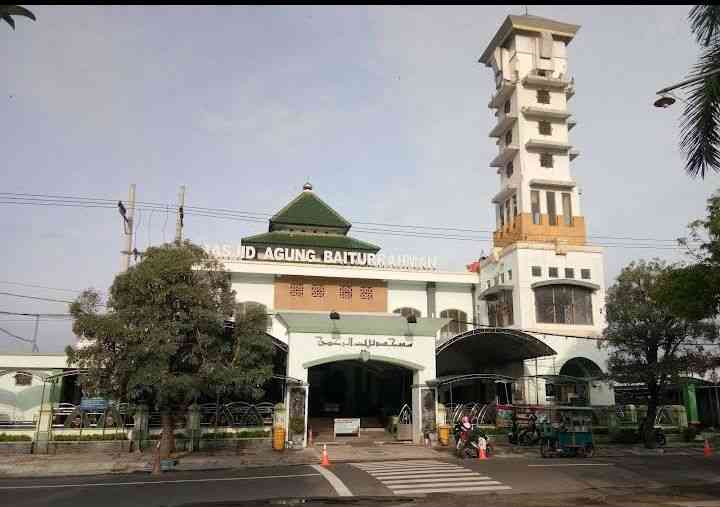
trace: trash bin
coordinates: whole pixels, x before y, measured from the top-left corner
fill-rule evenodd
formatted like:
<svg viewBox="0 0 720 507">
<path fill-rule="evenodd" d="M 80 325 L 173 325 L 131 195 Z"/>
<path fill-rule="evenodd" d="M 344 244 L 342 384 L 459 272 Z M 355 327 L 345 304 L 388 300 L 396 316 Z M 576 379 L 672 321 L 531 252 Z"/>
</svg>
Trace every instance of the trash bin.
<svg viewBox="0 0 720 507">
<path fill-rule="evenodd" d="M 449 445 L 450 426 L 446 424 L 438 425 L 438 439 L 441 445 L 445 446 Z"/>
<path fill-rule="evenodd" d="M 273 427 L 273 449 L 279 451 L 284 449 L 285 445 L 285 431 L 284 427 L 280 426 Z"/>
</svg>

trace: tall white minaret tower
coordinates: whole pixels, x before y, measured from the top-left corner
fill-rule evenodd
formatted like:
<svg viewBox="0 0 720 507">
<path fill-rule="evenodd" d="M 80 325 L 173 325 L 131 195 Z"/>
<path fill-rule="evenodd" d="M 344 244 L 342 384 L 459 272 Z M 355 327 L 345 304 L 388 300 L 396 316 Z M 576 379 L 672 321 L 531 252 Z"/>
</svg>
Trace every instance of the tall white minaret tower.
<svg viewBox="0 0 720 507">
<path fill-rule="evenodd" d="M 516 241 L 556 242 L 583 245 L 586 240 L 585 222 L 581 212 L 579 194 L 571 173 L 572 161 L 579 155 L 569 140 L 569 132 L 576 125 L 568 109 L 568 101 L 574 94 L 574 81 L 569 74 L 566 50 L 580 26 L 532 16 L 509 15 L 481 56 L 480 61 L 494 71 L 496 89 L 488 106 L 495 110 L 496 124 L 488 134 L 497 140 L 498 154 L 489 164 L 498 170 L 500 189 L 491 202 L 495 205 L 497 222 L 493 240 L 495 247 L 504 247 Z"/>
</svg>

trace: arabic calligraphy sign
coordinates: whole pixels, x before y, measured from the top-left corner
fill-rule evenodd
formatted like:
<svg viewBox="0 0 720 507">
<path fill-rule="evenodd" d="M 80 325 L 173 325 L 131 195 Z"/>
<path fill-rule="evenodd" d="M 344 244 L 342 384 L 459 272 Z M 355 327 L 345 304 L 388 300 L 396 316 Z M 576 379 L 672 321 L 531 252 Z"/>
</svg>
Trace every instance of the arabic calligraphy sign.
<svg viewBox="0 0 720 507">
<path fill-rule="evenodd" d="M 330 337 L 316 336 L 318 346 L 333 346 L 356 347 L 372 348 L 373 347 L 388 347 L 403 348 L 412 347 L 413 343 L 411 339 L 398 337 L 376 338 L 338 337 Z"/>
</svg>

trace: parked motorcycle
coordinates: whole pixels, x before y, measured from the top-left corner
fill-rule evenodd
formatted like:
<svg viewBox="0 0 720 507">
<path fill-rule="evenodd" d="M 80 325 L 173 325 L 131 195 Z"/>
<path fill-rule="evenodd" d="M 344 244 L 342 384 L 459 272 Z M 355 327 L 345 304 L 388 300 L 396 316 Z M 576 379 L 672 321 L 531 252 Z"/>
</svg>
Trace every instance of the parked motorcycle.
<svg viewBox="0 0 720 507">
<path fill-rule="evenodd" d="M 461 458 L 477 458 L 479 453 L 479 439 L 484 438 L 486 442 L 486 456 L 490 456 L 493 452 L 492 445 L 489 440 L 489 435 L 479 428 L 473 428 L 467 421 L 458 421 L 453 430 L 454 434 L 456 455 Z"/>
</svg>

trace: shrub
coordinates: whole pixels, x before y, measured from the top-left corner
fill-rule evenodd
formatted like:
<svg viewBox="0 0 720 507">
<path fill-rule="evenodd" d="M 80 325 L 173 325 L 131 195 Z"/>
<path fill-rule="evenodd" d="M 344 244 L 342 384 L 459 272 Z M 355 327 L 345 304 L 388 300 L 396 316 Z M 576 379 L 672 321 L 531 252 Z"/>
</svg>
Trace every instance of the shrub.
<svg viewBox="0 0 720 507">
<path fill-rule="evenodd" d="M 265 430 L 248 430 L 250 431 L 232 432 L 212 432 L 203 434 L 201 438 L 206 440 L 229 439 L 238 439 L 261 438 L 270 438 L 270 432 Z"/>
<path fill-rule="evenodd" d="M 32 441 L 31 437 L 27 435 L 15 435 L 0 433 L 0 442 L 25 442 Z"/>
<path fill-rule="evenodd" d="M 686 442 L 690 442 L 694 441 L 698 433 L 696 428 L 695 428 L 691 426 L 690 427 L 684 428 L 682 434 L 683 440 Z"/>
</svg>

